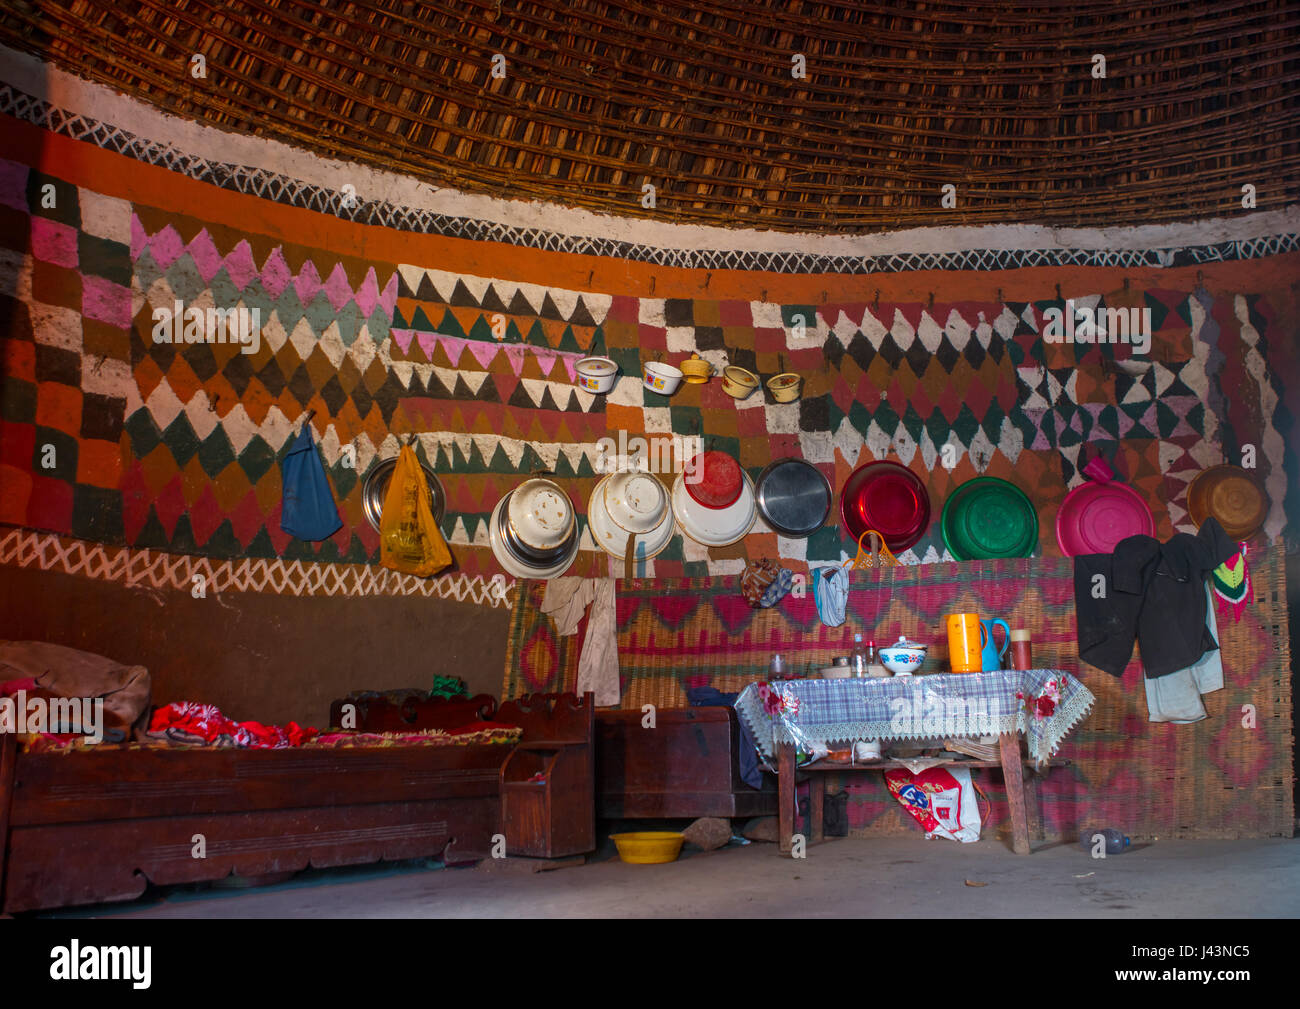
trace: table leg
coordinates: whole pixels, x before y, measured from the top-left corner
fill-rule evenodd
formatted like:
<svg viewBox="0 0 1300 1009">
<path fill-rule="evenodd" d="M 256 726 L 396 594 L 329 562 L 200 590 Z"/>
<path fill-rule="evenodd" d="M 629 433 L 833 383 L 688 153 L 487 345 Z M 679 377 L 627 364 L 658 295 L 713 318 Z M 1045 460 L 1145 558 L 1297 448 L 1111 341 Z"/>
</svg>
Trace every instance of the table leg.
<svg viewBox="0 0 1300 1009">
<path fill-rule="evenodd" d="M 809 838 L 811 843 L 821 842 L 824 838 L 824 803 L 825 791 L 824 778 L 818 774 L 810 774 L 809 779 L 809 808 L 811 820 Z"/>
<path fill-rule="evenodd" d="M 999 751 L 1010 812 L 1014 852 L 1019 855 L 1030 855 L 1029 835 L 1026 815 L 1024 782 L 1018 737 L 1016 733 L 1003 733 L 999 739 Z"/>
<path fill-rule="evenodd" d="M 783 743 L 779 745 L 778 768 L 778 836 L 779 850 L 784 853 L 789 853 L 792 849 L 792 838 L 796 816 L 795 749 L 792 744 Z"/>
<path fill-rule="evenodd" d="M 1045 830 L 1042 820 L 1038 790 L 1045 775 L 1032 770 L 1025 778 L 1025 794 L 1026 816 L 1030 839 L 1037 839 L 1045 836 Z"/>
</svg>

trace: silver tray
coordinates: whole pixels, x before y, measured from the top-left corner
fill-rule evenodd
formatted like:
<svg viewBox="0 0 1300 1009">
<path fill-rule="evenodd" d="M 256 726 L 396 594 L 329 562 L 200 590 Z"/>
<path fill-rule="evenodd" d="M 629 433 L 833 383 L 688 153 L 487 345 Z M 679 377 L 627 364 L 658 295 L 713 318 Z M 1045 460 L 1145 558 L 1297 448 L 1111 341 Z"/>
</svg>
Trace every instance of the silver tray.
<svg viewBox="0 0 1300 1009">
<path fill-rule="evenodd" d="M 374 530 L 379 531 L 383 505 L 391 477 L 398 459 L 394 457 L 374 463 L 366 476 L 362 494 L 363 511 Z M 446 494 L 438 476 L 427 466 L 422 464 L 430 494 L 431 511 L 436 524 L 441 526 L 446 511 Z"/>
<path fill-rule="evenodd" d="M 823 526 L 829 514 L 833 499 L 832 489 L 826 477 L 813 465 L 800 458 L 790 457 L 773 461 L 763 470 L 755 484 L 756 506 L 767 525 L 777 532 L 788 537 L 801 538 L 809 536 Z"/>
</svg>

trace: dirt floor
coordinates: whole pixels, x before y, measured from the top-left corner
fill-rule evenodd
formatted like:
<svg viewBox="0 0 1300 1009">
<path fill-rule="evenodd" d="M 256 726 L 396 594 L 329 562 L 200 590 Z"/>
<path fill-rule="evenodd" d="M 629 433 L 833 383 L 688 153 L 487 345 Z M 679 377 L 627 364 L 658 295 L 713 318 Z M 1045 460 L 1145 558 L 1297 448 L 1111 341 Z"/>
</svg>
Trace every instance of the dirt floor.
<svg viewBox="0 0 1300 1009">
<path fill-rule="evenodd" d="M 644 866 L 621 863 L 608 843 L 584 865 L 539 873 L 512 863 L 447 870 L 425 863 L 308 872 L 285 884 L 259 888 L 173 889 L 134 904 L 85 909 L 76 915 L 188 918 L 324 917 L 328 918 L 505 917 L 557 917 L 1074 918 L 1300 917 L 1300 840 L 1169 841 L 1138 845 L 1123 854 L 1096 861 L 1074 845 L 1036 843 L 1033 855 L 1018 858 L 999 840 L 971 844 L 903 838 L 833 840 L 810 848 L 805 859 L 782 857 L 774 845 L 758 843 L 706 853 L 687 849 L 675 864 Z"/>
</svg>

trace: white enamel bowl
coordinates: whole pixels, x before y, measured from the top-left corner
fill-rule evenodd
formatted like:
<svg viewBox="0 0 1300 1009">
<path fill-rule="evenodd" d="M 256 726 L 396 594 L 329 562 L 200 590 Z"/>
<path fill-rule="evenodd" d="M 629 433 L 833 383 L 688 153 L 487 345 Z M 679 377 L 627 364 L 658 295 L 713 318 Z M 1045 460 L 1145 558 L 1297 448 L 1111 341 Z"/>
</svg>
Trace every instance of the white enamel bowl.
<svg viewBox="0 0 1300 1009">
<path fill-rule="evenodd" d="M 725 508 L 714 509 L 703 506 L 692 498 L 686 488 L 683 474 L 676 478 L 671 497 L 672 511 L 683 534 L 702 545 L 716 547 L 730 545 L 744 538 L 755 524 L 757 513 L 753 485 L 749 475 L 742 470 L 744 484 L 737 500 Z"/>
<path fill-rule="evenodd" d="M 579 360 L 575 366 L 575 384 L 588 391 L 599 394 L 608 393 L 614 386 L 618 368 L 614 361 L 605 357 L 590 357 Z"/>
<path fill-rule="evenodd" d="M 614 522 L 605 507 L 607 483 L 617 474 L 605 478 L 597 485 L 590 498 L 588 509 L 588 525 L 592 538 L 600 548 L 619 561 L 625 558 L 629 538 L 634 539 L 633 550 L 635 559 L 647 559 L 661 553 L 669 544 L 675 531 L 674 513 L 664 500 L 658 521 L 644 534 L 631 533 Z"/>
<path fill-rule="evenodd" d="M 606 513 L 619 528 L 629 533 L 644 535 L 654 529 L 662 522 L 667 505 L 667 493 L 661 482 L 651 474 L 633 471 L 612 474 L 604 483 L 603 499 Z"/>
<path fill-rule="evenodd" d="M 879 647 L 878 654 L 881 663 L 891 672 L 897 675 L 909 675 L 915 672 L 925 660 L 929 646 L 917 646 L 913 647 L 894 645 Z"/>
<path fill-rule="evenodd" d="M 670 396 L 675 393 L 683 378 L 683 372 L 674 366 L 657 362 L 648 362 L 643 365 L 643 377 L 645 387 L 661 395 Z"/>
<path fill-rule="evenodd" d="M 575 520 L 572 504 L 566 493 L 557 485 L 546 479 L 530 479 L 519 485 L 507 498 L 506 520 L 513 536 L 528 549 L 542 554 L 562 548 L 574 530 Z"/>
<path fill-rule="evenodd" d="M 505 513 L 507 499 L 503 498 L 494 509 L 490 522 L 490 545 L 499 564 L 509 573 L 519 578 L 532 579 L 545 579 L 561 575 L 571 566 L 578 553 L 579 539 L 575 534 L 567 550 L 554 563 L 547 565 L 534 565 L 515 555 L 511 550 L 505 539 L 503 524 L 506 520 Z"/>
</svg>

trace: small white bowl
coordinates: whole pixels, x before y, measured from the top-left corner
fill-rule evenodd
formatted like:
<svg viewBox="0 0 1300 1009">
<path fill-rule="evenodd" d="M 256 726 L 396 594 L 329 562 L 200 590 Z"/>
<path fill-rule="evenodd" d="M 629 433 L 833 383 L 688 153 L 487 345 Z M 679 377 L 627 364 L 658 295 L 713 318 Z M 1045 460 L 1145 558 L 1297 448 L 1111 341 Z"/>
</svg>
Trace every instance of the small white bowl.
<svg viewBox="0 0 1300 1009">
<path fill-rule="evenodd" d="M 600 394 L 608 393 L 615 384 L 618 368 L 616 363 L 609 358 L 596 356 L 582 359 L 575 366 L 575 385 L 590 392 Z"/>
<path fill-rule="evenodd" d="M 661 395 L 670 396 L 675 393 L 683 378 L 683 372 L 674 366 L 658 362 L 646 362 L 643 366 L 643 380 L 646 388 Z"/>
<path fill-rule="evenodd" d="M 662 522 L 667 505 L 667 494 L 661 482 L 649 473 L 632 471 L 613 474 L 605 484 L 604 499 L 607 513 L 613 522 L 626 532 L 637 534 L 647 534 Z"/>
<path fill-rule="evenodd" d="M 553 550 L 563 545 L 574 524 L 574 511 L 569 498 L 559 486 L 546 479 L 531 479 L 521 484 L 508 498 L 507 517 L 512 533 L 526 546 L 539 551 Z"/>
</svg>

